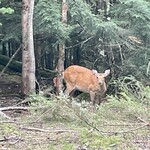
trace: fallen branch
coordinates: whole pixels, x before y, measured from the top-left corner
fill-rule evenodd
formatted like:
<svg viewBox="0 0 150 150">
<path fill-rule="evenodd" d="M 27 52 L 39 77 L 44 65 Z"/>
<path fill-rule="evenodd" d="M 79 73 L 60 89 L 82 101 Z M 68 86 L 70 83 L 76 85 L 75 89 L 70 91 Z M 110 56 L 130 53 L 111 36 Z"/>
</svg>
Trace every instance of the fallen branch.
<svg viewBox="0 0 150 150">
<path fill-rule="evenodd" d="M 145 124 L 147 124 L 147 126 L 150 126 L 150 122 L 148 122 L 139 117 L 136 118 L 138 119 Z"/>
<path fill-rule="evenodd" d="M 8 141 L 8 138 L 4 137 L 3 139 L 0 139 L 0 142 L 3 142 Z"/>
<path fill-rule="evenodd" d="M 57 133 L 70 132 L 77 132 L 73 130 L 69 130 L 55 129 L 56 130 L 52 129 L 52 130 L 37 128 L 33 127 L 20 127 L 21 130 L 36 131 L 41 132 Z"/>
<path fill-rule="evenodd" d="M 0 139 L 0 142 L 4 142 L 8 141 L 6 142 L 10 141 L 12 143 L 10 144 L 15 144 L 20 141 L 23 141 L 23 139 L 20 139 L 22 138 L 15 136 L 13 136 L 7 137 L 5 135 L 3 139 Z"/>
<path fill-rule="evenodd" d="M 0 110 L 0 117 L 7 118 L 8 119 L 12 119 L 4 113 Z"/>
<path fill-rule="evenodd" d="M 13 124 L 18 125 L 29 124 L 38 123 L 34 121 L 28 122 L 19 122 L 14 119 L 15 120 L 11 119 L 13 120 L 8 120 L 0 121 L 0 124 Z"/>
<path fill-rule="evenodd" d="M 14 72 L 14 71 L 18 73 L 21 73 L 22 69 L 22 63 L 16 60 L 13 60 L 12 58 L 11 63 L 8 62 L 10 61 L 10 58 L 7 56 L 3 55 L 0 54 L 0 65 L 4 66 L 6 69 L 5 65 L 6 67 L 7 64 L 7 69 L 8 68 Z M 48 78 L 50 81 L 57 73 L 57 72 L 52 70 L 44 69 L 45 70 L 41 69 L 40 68 L 39 73 L 40 75 L 46 79 Z M 8 66 L 7 63 L 8 64 L 9 63 L 9 64 Z"/>
<path fill-rule="evenodd" d="M 15 107 L 11 106 L 13 107 L 4 107 L 0 108 L 0 111 L 4 111 L 15 110 L 22 110 L 27 111 L 37 109 L 46 109 L 48 107 L 25 107 L 13 106 Z"/>
<path fill-rule="evenodd" d="M 42 113 L 36 120 L 35 122 L 38 122 L 42 117 L 43 116 L 51 110 L 49 109 L 48 109 Z"/>
<path fill-rule="evenodd" d="M 148 124 L 144 124 L 140 126 L 129 130 L 124 131 L 120 131 L 116 132 L 118 131 L 114 132 L 116 131 L 112 132 L 110 131 L 109 133 L 119 134 L 128 133 L 138 130 L 147 126 L 148 126 Z"/>
<path fill-rule="evenodd" d="M 19 102 L 13 106 L 14 108 L 14 106 L 17 107 L 23 104 L 27 104 L 31 102 L 31 100 L 26 98 L 25 100 Z"/>
<path fill-rule="evenodd" d="M 16 110 L 28 110 L 32 108 L 30 107 L 2 107 L 4 108 L 0 108 L 0 112 L 3 111 Z"/>
<path fill-rule="evenodd" d="M 17 124 L 15 121 L 11 120 L 8 121 L 4 120 L 5 121 L 0 121 L 0 125 L 1 124 L 7 123 L 5 124 L 10 123 Z"/>
</svg>

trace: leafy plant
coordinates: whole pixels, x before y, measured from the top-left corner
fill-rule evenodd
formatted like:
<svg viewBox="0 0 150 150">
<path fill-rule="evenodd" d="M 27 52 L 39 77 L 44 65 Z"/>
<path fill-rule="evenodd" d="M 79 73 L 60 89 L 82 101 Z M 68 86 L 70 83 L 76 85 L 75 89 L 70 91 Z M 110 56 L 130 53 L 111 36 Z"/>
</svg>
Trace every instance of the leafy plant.
<svg viewBox="0 0 150 150">
<path fill-rule="evenodd" d="M 77 138 L 75 142 L 71 140 L 69 144 L 67 140 L 61 143 L 61 142 L 56 141 L 49 147 L 53 149 L 57 147 L 57 143 L 59 143 L 59 147 L 66 149 L 69 148 L 75 149 L 74 143 L 78 144 L 78 148 L 98 149 L 99 148 L 105 149 L 118 148 L 122 149 L 125 145 L 126 148 L 129 147 L 135 148 L 137 145 L 129 141 L 134 139 L 135 133 L 138 138 L 142 135 L 146 137 L 148 132 L 146 129 L 146 123 L 150 117 L 149 108 L 149 104 L 141 103 L 139 101 L 135 101 L 128 93 L 128 99 L 124 96 L 119 98 L 112 96 L 108 97 L 108 102 L 103 103 L 99 106 L 92 107 L 91 105 L 84 106 L 80 103 L 75 101 L 75 99 L 71 99 L 71 101 L 63 95 L 56 97 L 51 96 L 51 106 L 45 102 L 40 101 L 40 97 L 34 97 L 34 99 L 38 99 L 39 103 L 45 107 L 44 112 L 39 109 L 35 113 L 38 114 L 38 118 L 35 120 L 47 122 L 51 122 L 51 125 L 56 124 L 61 124 L 61 127 L 65 125 L 66 126 L 73 129 L 78 131 Z M 69 139 L 71 138 L 71 134 L 65 136 L 65 139 Z M 143 123 L 145 125 L 145 129 L 144 127 Z"/>
<path fill-rule="evenodd" d="M 131 76 L 123 76 L 119 78 L 117 79 L 119 80 L 114 80 L 111 82 L 110 83 L 110 88 L 114 87 L 118 87 L 113 89 L 115 90 L 112 92 L 114 93 L 119 96 L 119 95 L 125 99 L 128 100 L 128 99 L 131 100 L 131 99 L 136 101 L 140 101 L 140 102 L 144 101 L 145 97 L 147 94 L 146 90 L 147 92 L 149 88 L 150 87 L 145 87 L 143 83 L 142 85 L 142 82 L 138 81 L 134 76 L 130 75 Z"/>
<path fill-rule="evenodd" d="M 0 13 L 5 14 L 10 14 L 14 13 L 14 10 L 12 8 L 8 7 L 8 8 L 3 7 L 1 8 L 0 9 Z"/>
</svg>

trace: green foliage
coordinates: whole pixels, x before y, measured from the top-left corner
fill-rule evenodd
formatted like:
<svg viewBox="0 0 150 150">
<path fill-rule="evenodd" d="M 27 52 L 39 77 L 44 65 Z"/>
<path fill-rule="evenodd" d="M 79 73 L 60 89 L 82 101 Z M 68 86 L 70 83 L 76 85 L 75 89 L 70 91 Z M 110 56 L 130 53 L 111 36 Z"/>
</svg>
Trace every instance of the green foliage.
<svg viewBox="0 0 150 150">
<path fill-rule="evenodd" d="M 39 1 L 35 8 L 35 13 L 36 15 L 34 20 L 35 28 L 36 32 L 39 33 L 44 33 L 49 35 L 50 34 L 54 34 L 57 39 L 63 41 L 61 40 L 67 39 L 69 38 L 68 34 L 69 35 L 71 31 L 71 26 L 63 24 L 61 20 L 61 4 L 60 4 L 56 1 L 50 0 L 52 1 L 46 0 L 39 0 Z"/>
<path fill-rule="evenodd" d="M 57 149 L 60 147 L 65 150 L 66 148 L 74 149 L 78 148 L 74 145 L 77 144 L 79 148 L 96 149 L 100 148 L 105 149 L 124 149 L 124 147 L 129 148 L 137 148 L 136 144 L 129 141 L 134 139 L 136 134 L 136 138 L 140 138 L 142 134 L 145 138 L 148 134 L 148 130 L 146 130 L 146 127 L 140 128 L 142 121 L 148 122 L 150 115 L 149 108 L 150 110 L 150 104 L 142 103 L 133 99 L 129 94 L 124 97 L 121 91 L 122 96 L 118 98 L 113 96 L 108 97 L 108 102 L 103 103 L 99 106 L 93 107 L 89 105 L 83 107 L 82 103 L 78 103 L 73 98 L 71 102 L 68 98 L 63 95 L 57 97 L 53 96 L 50 98 L 51 104 L 44 102 L 44 98 L 40 96 L 35 96 L 34 98 L 36 101 L 36 105 L 31 105 L 33 106 L 43 108 L 44 111 L 41 111 L 41 109 L 36 109 L 36 113 L 37 114 L 33 113 L 38 116 L 36 119 L 43 122 L 44 121 L 48 123 L 50 122 L 53 127 L 56 123 L 61 125 L 61 127 L 66 126 L 70 129 L 72 129 L 79 132 L 72 134 L 75 135 L 76 135 L 76 140 L 71 140 L 68 143 L 68 139 L 72 139 L 72 135 L 71 132 L 64 136 L 65 140 L 61 139 L 60 141 L 56 140 L 48 146 L 51 149 Z M 38 101 L 40 104 L 39 106 Z"/>
<path fill-rule="evenodd" d="M 4 14 L 2 15 L 6 14 L 10 14 L 14 13 L 14 9 L 13 9 L 9 7 L 1 7 L 0 10 L 0 14 Z M 0 26 L 2 26 L 2 23 L 0 21 Z M 1 0 L 0 3 L 1 5 Z"/>
<path fill-rule="evenodd" d="M 3 125 L 5 124 L 1 124 L 0 126 L 1 130 L 3 127 L 3 134 L 6 134 L 7 135 L 11 133 L 14 133 L 16 129 L 14 125 L 9 124 Z"/>
<path fill-rule="evenodd" d="M 50 145 L 49 143 L 48 150 L 54 150 L 58 149 L 65 150 L 74 150 L 75 149 L 73 144 L 68 141 L 68 142 L 64 140 L 59 141 L 59 145 L 58 142 L 58 141 L 53 142 L 53 144 L 51 143 Z"/>
<path fill-rule="evenodd" d="M 75 125 L 82 126 L 87 126 L 89 123 L 89 127 L 93 127 L 93 129 L 96 125 L 98 127 L 106 123 L 105 120 L 109 119 L 110 123 L 112 121 L 116 121 L 116 118 L 119 118 L 121 123 L 124 119 L 128 120 L 132 119 L 134 120 L 131 120 L 136 122 L 138 117 L 140 117 L 146 120 L 150 117 L 149 109 L 150 107 L 150 103 L 145 103 L 144 101 L 140 102 L 135 99 L 134 95 L 130 95 L 132 94 L 127 92 L 125 88 L 119 93 L 119 97 L 115 96 L 110 96 L 108 97 L 108 101 L 107 103 L 103 103 L 99 106 L 93 111 L 92 112 L 92 108 L 91 104 L 86 104 L 81 102 L 77 102 L 73 98 L 71 102 L 66 96 L 62 95 L 58 97 L 53 96 L 49 99 L 44 98 L 44 97 L 39 95 L 31 96 L 31 106 L 42 108 L 46 108 L 50 111 L 46 111 L 48 112 L 48 117 L 52 120 L 62 121 L 67 123 L 68 122 L 75 122 L 74 126 Z M 145 91 L 145 96 L 143 97 L 149 98 L 149 92 L 150 88 L 146 88 Z"/>
<path fill-rule="evenodd" d="M 104 149 L 107 148 L 111 148 L 113 146 L 118 146 L 116 145 L 120 144 L 121 140 L 119 137 L 115 136 L 113 136 L 105 137 L 101 135 L 97 132 L 90 132 L 87 130 L 82 130 L 80 134 L 81 143 L 83 146 L 84 148 L 85 146 L 88 147 L 90 149 L 95 149 L 100 148 Z"/>
<path fill-rule="evenodd" d="M 105 32 L 104 37 L 100 37 L 101 33 L 100 31 L 99 34 L 99 38 L 97 35 L 96 39 L 101 39 L 102 42 L 98 41 L 94 43 L 98 43 L 96 48 L 102 48 L 105 43 L 109 47 L 105 46 L 103 47 L 107 49 L 108 50 L 104 50 L 108 53 L 106 57 L 109 57 L 109 63 L 114 62 L 111 64 L 116 72 L 119 72 L 119 76 L 132 74 L 134 76 L 141 81 L 145 83 L 150 79 L 146 76 L 146 72 L 148 65 L 150 54 L 150 16 L 147 14 L 150 14 L 150 4 L 144 0 L 120 0 L 119 2 L 114 4 L 111 8 L 111 20 L 112 21 L 106 22 L 107 25 L 105 26 L 104 31 Z M 109 24 L 110 24 L 109 28 L 109 29 L 105 31 L 107 28 L 108 23 Z M 112 24 L 111 25 L 110 22 L 112 22 Z M 104 62 L 100 62 L 98 63 L 102 63 Z M 100 46 L 98 46 L 99 43 Z"/>
<path fill-rule="evenodd" d="M 69 23 L 75 27 L 75 28 L 80 29 L 78 28 L 83 28 L 84 34 L 85 32 L 88 36 L 91 35 L 95 34 L 95 32 L 97 29 L 100 23 L 102 22 L 101 19 L 97 18 L 99 17 L 95 15 L 91 12 L 91 6 L 89 5 L 84 1 L 76 0 L 75 2 L 71 0 L 68 1 L 69 7 Z"/>
<path fill-rule="evenodd" d="M 144 83 L 149 82 L 149 75 L 145 75 L 147 70 L 150 56 L 150 5 L 149 1 L 141 0 L 120 0 L 112 4 L 110 8 L 110 14 L 111 20 L 106 20 L 104 16 L 103 9 L 96 15 L 93 8 L 97 5 L 95 0 L 89 1 L 73 0 L 68 0 L 68 16 L 67 25 L 64 25 L 61 20 L 61 13 L 62 1 L 46 0 L 38 0 L 35 4 L 34 20 L 35 38 L 37 34 L 38 35 L 42 35 L 45 39 L 51 39 L 52 43 L 48 41 L 44 41 L 44 48 L 50 50 L 49 45 L 56 45 L 61 42 L 65 40 L 66 44 L 66 47 L 71 47 L 68 51 L 68 56 L 74 54 L 70 52 L 78 48 L 81 57 L 80 64 L 92 69 L 96 69 L 101 72 L 107 68 L 111 68 L 114 77 L 132 75 L 136 77 L 140 81 Z M 15 12 L 11 15 L 5 14 L 3 15 L 1 14 L 3 26 L 0 26 L 2 38 L 1 40 L 4 41 L 15 40 L 19 42 L 21 41 L 21 10 L 20 3 L 9 3 L 9 1 L 2 2 L 2 7 L 7 8 L 12 8 Z M 73 64 L 72 60 L 70 60 L 69 63 Z M 70 59 L 74 59 L 71 56 Z M 55 50 L 54 48 L 52 54 Z"/>
<path fill-rule="evenodd" d="M 116 91 L 113 92 L 120 98 L 118 99 L 122 98 L 126 100 L 132 101 L 139 102 L 143 104 L 148 104 L 148 105 L 150 104 L 149 100 L 150 96 L 149 94 L 150 88 L 149 86 L 145 86 L 133 76 L 124 76 L 126 77 L 121 77 L 117 79 L 119 80 L 114 80 L 109 84 L 113 86 L 113 87 L 117 87 L 116 89 L 114 88 Z"/>
<path fill-rule="evenodd" d="M 146 35 L 146 38 L 149 38 L 150 36 L 150 16 L 147 14 L 150 14 L 150 4 L 144 0 L 130 0 L 124 1 L 126 0 L 120 0 L 121 3 L 115 6 L 115 12 L 114 16 L 116 16 L 116 19 L 122 20 L 126 21 L 126 24 L 128 24 L 128 29 L 130 26 L 130 31 L 135 32 L 133 33 L 142 38 L 144 38 Z M 123 10 L 125 11 L 122 11 Z"/>
<path fill-rule="evenodd" d="M 138 118 L 142 118 L 147 121 L 150 116 L 149 110 L 150 106 L 150 105 L 144 105 L 141 103 L 134 101 L 131 96 L 127 95 L 124 94 L 126 93 L 120 93 L 123 95 L 119 99 L 111 96 L 110 98 L 109 96 L 109 103 L 106 104 L 101 106 L 100 108 L 99 115 L 102 115 L 104 119 L 105 118 L 109 118 L 110 122 L 113 120 L 114 120 L 113 123 L 118 117 L 120 120 L 120 122 L 123 122 L 124 120 L 125 119 L 129 121 L 132 120 L 132 122 L 137 122 L 138 120 Z M 128 96 L 128 100 L 127 98 Z M 107 109 L 107 113 L 106 111 Z"/>
<path fill-rule="evenodd" d="M 20 39 L 21 35 L 21 10 L 20 3 L 12 3 L 9 1 L 2 1 L 1 3 L 0 14 L 2 27 L 1 25 L 0 27 L 1 41 L 4 42 L 8 42 L 6 41 L 13 40 L 19 42 L 20 42 L 21 38 Z"/>
<path fill-rule="evenodd" d="M 14 10 L 12 8 L 8 7 L 8 8 L 3 7 L 1 8 L 0 9 L 0 13 L 5 14 L 10 14 L 14 13 Z"/>
<path fill-rule="evenodd" d="M 42 105 L 46 106 L 47 105 L 47 106 L 51 106 L 52 104 L 51 100 L 47 100 L 47 98 L 42 96 L 42 95 L 39 95 L 37 96 L 37 94 L 36 93 L 31 94 L 30 97 L 28 98 L 30 103 L 31 102 L 31 106 L 33 106 L 33 107 L 40 107 L 41 106 L 42 107 Z M 43 104 L 41 105 L 41 104 Z"/>
</svg>

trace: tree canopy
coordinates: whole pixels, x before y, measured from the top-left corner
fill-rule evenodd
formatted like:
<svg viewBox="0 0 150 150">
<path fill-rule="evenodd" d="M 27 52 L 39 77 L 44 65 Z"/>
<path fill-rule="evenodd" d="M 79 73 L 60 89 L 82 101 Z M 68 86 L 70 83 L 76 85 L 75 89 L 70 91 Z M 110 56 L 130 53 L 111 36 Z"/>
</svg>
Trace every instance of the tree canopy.
<svg viewBox="0 0 150 150">
<path fill-rule="evenodd" d="M 47 61 L 52 61 L 53 65 L 49 66 L 51 70 L 53 70 L 56 66 L 56 62 L 58 58 L 58 54 L 57 45 L 62 41 L 66 40 L 66 66 L 79 62 L 78 63 L 89 68 L 93 68 L 102 71 L 106 68 L 111 68 L 113 77 L 115 78 L 126 75 L 133 75 L 137 78 L 145 83 L 149 82 L 150 68 L 149 66 L 150 50 L 150 2 L 146 0 L 111 0 L 106 5 L 106 1 L 88 0 L 80 1 L 82 0 L 68 0 L 68 21 L 66 26 L 61 21 L 61 1 L 49 0 L 36 0 L 35 4 L 34 21 L 34 41 L 41 41 L 41 57 L 45 55 L 45 64 L 48 64 Z M 21 42 L 21 1 L 1 1 L 0 10 L 4 13 L 0 14 L 2 26 L 0 26 L 1 44 L 11 41 Z M 50 54 L 51 56 L 51 60 L 47 59 Z M 109 17 L 106 17 L 106 10 L 107 12 Z M 37 50 L 37 43 L 35 46 Z M 78 58 L 78 61 L 74 60 Z"/>
</svg>

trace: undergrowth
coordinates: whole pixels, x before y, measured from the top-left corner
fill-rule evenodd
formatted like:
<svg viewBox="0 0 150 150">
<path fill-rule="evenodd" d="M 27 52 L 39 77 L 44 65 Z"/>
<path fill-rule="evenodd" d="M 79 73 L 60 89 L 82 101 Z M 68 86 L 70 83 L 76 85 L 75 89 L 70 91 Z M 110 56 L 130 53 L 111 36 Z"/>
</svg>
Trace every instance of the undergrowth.
<svg viewBox="0 0 150 150">
<path fill-rule="evenodd" d="M 31 106 L 36 107 L 45 107 L 45 109 L 38 109 L 36 112 L 36 116 L 38 113 L 38 121 L 42 121 L 49 122 L 52 124 L 58 123 L 64 127 L 71 128 L 79 132 L 78 136 L 77 141 L 73 142 L 60 142 L 61 149 L 77 149 L 76 144 L 81 149 L 83 148 L 91 150 L 102 149 L 136 149 L 143 148 L 141 145 L 141 147 L 134 141 L 138 141 L 141 138 L 146 138 L 150 136 L 149 132 L 149 128 L 147 124 L 150 118 L 150 106 L 148 101 L 149 97 L 149 89 L 147 86 L 146 88 L 142 87 L 142 93 L 138 93 L 138 95 L 143 95 L 142 100 L 138 99 L 133 93 L 131 97 L 131 92 L 127 95 L 127 88 L 120 92 L 119 96 L 107 96 L 107 101 L 95 106 L 91 106 L 88 102 L 80 102 L 75 99 L 66 97 L 65 95 L 55 96 L 53 95 L 49 98 L 45 98 L 42 96 L 32 96 L 32 101 Z M 58 146 L 52 144 L 49 149 L 59 149 Z"/>
<path fill-rule="evenodd" d="M 19 136 L 19 140 L 24 144 L 21 143 L 22 149 L 34 149 L 38 150 L 42 149 L 51 150 L 79 150 L 83 149 L 88 150 L 100 150 L 98 149 L 107 150 L 129 150 L 150 149 L 150 127 L 149 121 L 150 119 L 150 87 L 145 87 L 139 83 L 137 84 L 135 78 L 132 83 L 130 78 L 131 85 L 127 84 L 127 80 L 120 80 L 115 84 L 119 84 L 120 90 L 116 95 L 111 95 L 107 96 L 107 101 L 103 102 L 99 105 L 92 106 L 89 102 L 85 101 L 76 100 L 76 98 L 67 97 L 63 94 L 56 96 L 52 94 L 48 97 L 44 97 L 43 95 L 38 95 L 32 94 L 28 99 L 31 107 L 29 115 L 25 115 L 19 118 L 19 122 L 24 122 L 21 124 L 0 124 L 0 130 L 1 134 L 0 139 L 6 136 L 13 135 L 13 141 L 15 136 L 15 141 Z M 36 128 L 46 130 L 46 132 L 30 131 L 26 131 L 22 130 L 24 127 L 33 129 Z M 9 145 L 8 148 L 13 149 L 18 149 L 20 143 L 12 145 Z M 136 89 L 140 93 L 136 94 L 138 92 L 132 92 Z M 57 129 L 62 130 L 62 132 L 57 132 Z"/>
</svg>

